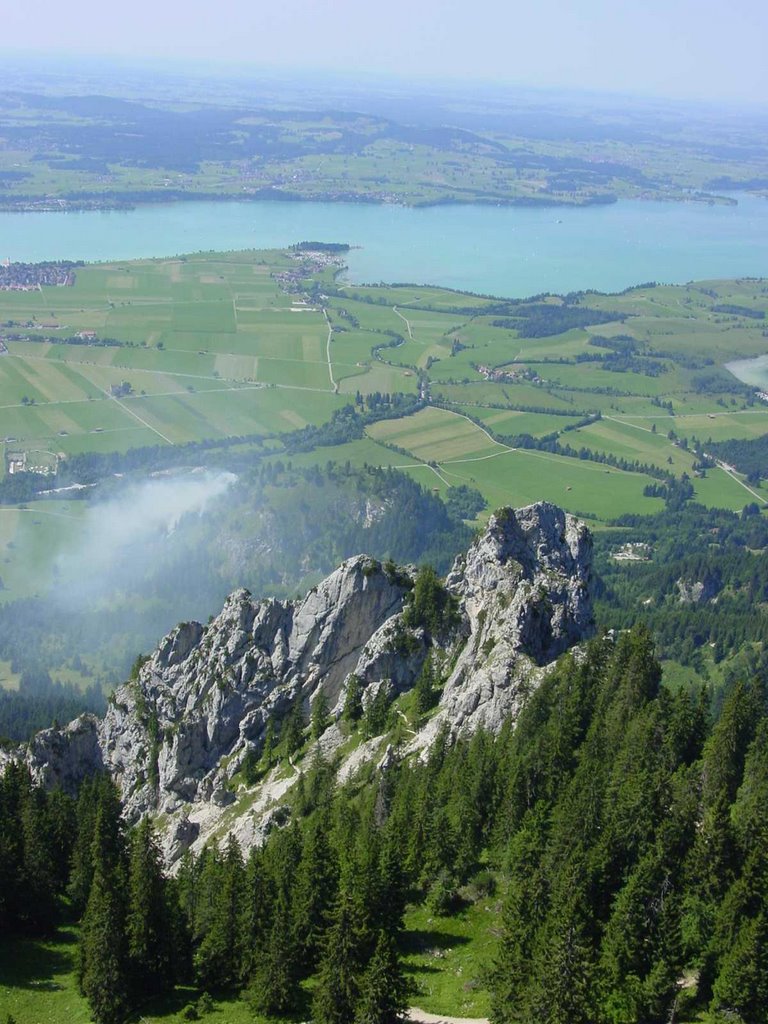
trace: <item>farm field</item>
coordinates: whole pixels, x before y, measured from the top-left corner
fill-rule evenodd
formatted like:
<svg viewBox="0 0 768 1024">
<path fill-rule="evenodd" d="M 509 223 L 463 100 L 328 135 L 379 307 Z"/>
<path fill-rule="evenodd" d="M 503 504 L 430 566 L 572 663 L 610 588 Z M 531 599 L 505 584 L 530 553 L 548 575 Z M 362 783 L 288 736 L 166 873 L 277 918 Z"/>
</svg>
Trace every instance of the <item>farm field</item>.
<svg viewBox="0 0 768 1024">
<path fill-rule="evenodd" d="M 427 409 L 402 422 L 388 422 L 369 428 L 369 434 L 379 441 L 396 445 L 423 461 L 428 457 L 434 473 L 441 479 L 445 487 L 467 485 L 477 488 L 486 496 L 491 509 L 505 504 L 522 505 L 541 499 L 555 502 L 570 511 L 593 518 L 611 518 L 631 511 L 641 503 L 650 512 L 663 506 L 659 499 L 644 498 L 642 492 L 647 479 L 640 474 L 626 472 L 545 452 L 511 448 L 493 440 L 478 426 L 459 414 L 440 409 Z"/>
<path fill-rule="evenodd" d="M 0 434 L 13 448 L 46 450 L 64 455 L 91 450 L 124 450 L 147 445 L 174 444 L 251 433 L 279 433 L 326 421 L 343 403 L 332 385 L 326 353 L 327 327 L 322 312 L 281 291 L 274 275 L 290 271 L 295 263 L 286 253 L 246 254 L 233 258 L 190 257 L 186 259 L 81 267 L 73 288 L 0 294 L 0 319 L 6 351 L 0 360 Z M 66 344 L 57 340 L 79 336 L 97 338 L 94 344 Z M 114 339 L 120 344 L 98 344 L 99 339 Z"/>
<path fill-rule="evenodd" d="M 79 266 L 74 286 L 0 293 L 0 427 L 5 453 L 2 469 L 65 466 L 72 457 L 124 455 L 144 466 L 143 451 L 179 449 L 195 465 L 214 456 L 218 467 L 271 456 L 305 466 L 333 461 L 398 467 L 439 494 L 464 483 L 482 492 L 489 508 L 546 498 L 603 526 L 617 516 L 660 509 L 664 480 L 690 478 L 698 502 L 731 509 L 768 501 L 767 486 L 714 466 L 700 473 L 698 464 L 709 442 L 763 437 L 768 431 L 768 406 L 723 368 L 725 361 L 764 354 L 763 320 L 768 312 L 768 283 L 761 281 L 713 281 L 679 287 L 640 287 L 617 295 L 545 296 L 531 302 L 492 300 L 434 287 L 347 286 L 339 257 L 321 252 L 251 251 Z M 61 539 L 78 529 L 84 503 L 32 498 L 0 508 L 0 600 L 36 593 L 52 582 L 51 565 Z M 324 432 L 335 413 L 349 407 L 379 411 L 362 431 L 339 430 L 330 445 Z M 316 439 L 296 446 L 292 438 L 306 428 L 317 429 Z M 32 544 L 36 553 L 33 567 L 16 556 Z"/>
</svg>

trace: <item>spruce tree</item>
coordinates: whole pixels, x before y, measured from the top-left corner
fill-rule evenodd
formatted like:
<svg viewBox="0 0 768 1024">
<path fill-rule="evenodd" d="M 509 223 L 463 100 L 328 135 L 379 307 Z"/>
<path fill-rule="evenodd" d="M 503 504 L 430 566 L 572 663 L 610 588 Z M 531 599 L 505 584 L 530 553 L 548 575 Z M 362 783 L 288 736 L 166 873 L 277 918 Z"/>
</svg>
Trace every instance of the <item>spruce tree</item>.
<svg viewBox="0 0 768 1024">
<path fill-rule="evenodd" d="M 280 891 L 276 901 L 268 940 L 263 951 L 256 961 L 249 987 L 249 1000 L 257 1012 L 268 1016 L 283 1015 L 289 1012 L 296 1003 L 298 994 L 298 964 L 297 949 L 293 939 L 289 901 L 284 891 Z"/>
<path fill-rule="evenodd" d="M 272 919 L 275 894 L 264 865 L 263 849 L 259 848 L 252 848 L 246 865 L 243 898 L 240 910 L 239 931 L 241 973 L 244 980 L 249 979 L 253 974 L 266 946 Z"/>
<path fill-rule="evenodd" d="M 340 894 L 334 914 L 333 923 L 327 934 L 313 1001 L 313 1020 L 318 1024 L 352 1024 L 355 1018 L 359 993 L 360 951 L 360 928 L 356 913 L 355 900 L 346 888 Z"/>
<path fill-rule="evenodd" d="M 360 985 L 360 994 L 355 1017 L 355 1024 L 393 1024 L 404 1017 L 407 1006 L 407 986 L 402 970 L 396 946 L 391 936 L 383 930 L 379 932 L 375 950 L 363 975 Z"/>
<path fill-rule="evenodd" d="M 363 713 L 362 698 L 362 683 L 359 677 L 353 673 L 348 677 L 342 714 L 342 720 L 351 727 L 355 725 L 360 719 Z"/>
<path fill-rule="evenodd" d="M 307 826 L 304 836 L 304 845 L 295 883 L 294 898 L 294 927 L 297 944 L 301 951 L 305 971 L 310 972 L 316 963 L 320 952 L 322 938 L 326 929 L 337 886 L 337 867 L 333 850 L 329 841 L 330 823 L 328 814 L 318 814 Z"/>
<path fill-rule="evenodd" d="M 132 988 L 135 993 L 152 994 L 168 990 L 173 984 L 173 960 L 171 942 L 173 934 L 160 855 L 151 823 L 146 817 L 135 830 L 132 837 L 128 882 L 128 904 L 126 924 Z"/>
<path fill-rule="evenodd" d="M 81 991 L 87 999 L 96 1024 L 120 1024 L 128 1009 L 129 977 L 125 928 L 126 916 L 124 854 L 119 802 L 112 786 L 103 788 L 95 820 L 92 852 L 93 874 L 88 900 L 81 926 L 78 962 L 78 979 Z"/>
<path fill-rule="evenodd" d="M 328 724 L 329 707 L 327 699 L 321 689 L 312 703 L 311 718 L 311 736 L 313 740 L 317 741 L 325 730 Z"/>
<path fill-rule="evenodd" d="M 79 790 L 75 814 L 76 824 L 76 833 L 72 855 L 72 863 L 68 887 L 72 907 L 75 914 L 79 917 L 84 912 L 87 902 L 93 874 L 93 835 L 97 810 L 100 779 L 86 779 Z"/>
<path fill-rule="evenodd" d="M 437 696 L 435 687 L 437 682 L 432 653 L 430 652 L 427 656 L 414 686 L 414 709 L 417 715 L 424 715 L 434 706 Z"/>
<path fill-rule="evenodd" d="M 245 875 L 239 846 L 234 836 L 230 836 L 224 856 L 216 858 L 210 868 L 209 912 L 207 922 L 194 958 L 195 973 L 200 985 L 206 989 L 219 989 L 231 986 L 239 979 L 241 972 L 240 955 L 240 916 L 244 893 Z"/>
<path fill-rule="evenodd" d="M 291 755 L 302 746 L 304 738 L 303 733 L 304 728 L 303 713 L 303 702 L 301 692 L 296 695 L 281 732 L 281 741 L 287 755 Z"/>
</svg>

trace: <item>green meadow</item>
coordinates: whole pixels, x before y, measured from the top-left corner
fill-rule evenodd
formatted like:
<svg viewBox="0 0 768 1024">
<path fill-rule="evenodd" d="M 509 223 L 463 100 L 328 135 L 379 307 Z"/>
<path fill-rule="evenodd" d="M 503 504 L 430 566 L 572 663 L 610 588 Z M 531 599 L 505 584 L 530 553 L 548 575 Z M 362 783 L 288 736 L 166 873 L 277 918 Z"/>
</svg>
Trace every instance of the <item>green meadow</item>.
<svg viewBox="0 0 768 1024">
<path fill-rule="evenodd" d="M 768 406 L 721 367 L 730 360 L 764 355 L 768 282 L 747 280 L 636 288 L 617 295 L 545 296 L 531 306 L 544 323 L 526 320 L 525 304 L 486 299 L 432 286 L 346 286 L 338 266 L 280 251 L 248 251 L 79 267 L 74 287 L 0 293 L 0 433 L 6 456 L 25 451 L 29 464 L 52 464 L 75 455 L 204 442 L 209 446 L 253 435 L 277 458 L 286 458 L 283 438 L 302 428 L 328 423 L 335 411 L 366 396 L 403 394 L 427 399 L 419 412 L 370 424 L 365 437 L 290 455 L 295 464 L 338 462 L 397 466 L 440 494 L 461 483 L 480 489 L 491 508 L 546 498 L 601 525 L 627 512 L 654 512 L 662 500 L 643 493 L 663 476 L 690 477 L 698 502 L 738 510 L 750 501 L 767 502 L 768 488 L 714 466 L 700 473 L 695 450 L 718 440 L 761 438 L 768 430 Z M 0 574 L 4 598 L 37 592 L 50 579 L 45 567 L 67 532 L 79 529 L 83 503 L 44 501 L 0 509 Z M 19 565 L 15 551 L 27 550 L 33 537 L 38 566 Z M 616 351 L 629 346 L 630 358 L 617 362 Z M 87 343 L 70 343 L 85 331 Z"/>
</svg>

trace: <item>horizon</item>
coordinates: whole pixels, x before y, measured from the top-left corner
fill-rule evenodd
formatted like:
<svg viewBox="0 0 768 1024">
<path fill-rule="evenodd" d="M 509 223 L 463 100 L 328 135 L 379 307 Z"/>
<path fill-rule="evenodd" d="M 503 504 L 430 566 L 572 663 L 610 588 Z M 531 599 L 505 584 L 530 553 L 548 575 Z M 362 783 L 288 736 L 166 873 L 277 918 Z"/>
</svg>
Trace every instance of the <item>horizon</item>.
<svg viewBox="0 0 768 1024">
<path fill-rule="evenodd" d="M 79 0 L 61 9 L 44 0 L 32 0 L 23 8 L 5 12 L 3 61 L 69 62 L 81 60 L 110 62 L 122 69 L 160 63 L 172 73 L 192 69 L 199 77 L 324 75 L 409 82 L 570 92 L 653 100 L 700 102 L 763 108 L 768 104 L 768 66 L 762 58 L 762 41 L 768 34 L 768 12 L 754 0 L 748 0 L 724 19 L 711 0 L 704 5 L 678 0 L 669 8 L 654 0 L 640 11 L 616 11 L 603 0 L 590 0 L 577 12 L 561 0 L 550 0 L 533 11 L 504 7 L 495 0 L 483 0 L 473 6 L 471 18 L 460 5 L 425 0 L 416 13 L 401 0 L 395 0 L 385 15 L 342 2 L 329 9 L 308 0 L 289 0 L 278 10 L 254 11 L 241 0 L 227 0 L 213 11 L 200 0 L 171 0 L 159 9 L 145 0 L 136 0 L 130 21 L 113 17 L 90 0 Z"/>
</svg>

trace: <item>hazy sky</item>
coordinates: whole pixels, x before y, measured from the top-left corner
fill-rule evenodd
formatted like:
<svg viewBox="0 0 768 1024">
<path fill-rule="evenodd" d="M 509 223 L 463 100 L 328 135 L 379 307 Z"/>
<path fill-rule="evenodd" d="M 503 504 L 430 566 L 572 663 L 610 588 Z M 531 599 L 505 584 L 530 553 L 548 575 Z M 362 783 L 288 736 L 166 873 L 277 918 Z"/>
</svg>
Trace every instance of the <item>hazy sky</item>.
<svg viewBox="0 0 768 1024">
<path fill-rule="evenodd" d="M 645 0 L 628 4 L 619 0 L 387 0 L 197 0 L 133 0 L 114 4 L 106 0 L 10 0 L 2 4 L 2 48 L 7 52 L 118 55 L 125 57 L 167 57 L 253 64 L 254 68 L 293 68 L 391 72 L 404 76 L 479 78 L 539 86 L 562 86 L 678 97 L 738 99 L 768 105 L 768 4 L 763 0 Z"/>
</svg>

